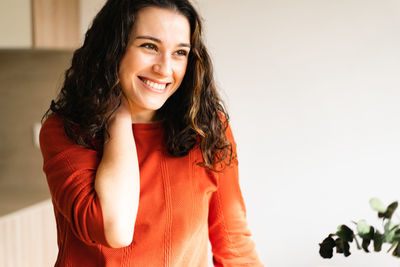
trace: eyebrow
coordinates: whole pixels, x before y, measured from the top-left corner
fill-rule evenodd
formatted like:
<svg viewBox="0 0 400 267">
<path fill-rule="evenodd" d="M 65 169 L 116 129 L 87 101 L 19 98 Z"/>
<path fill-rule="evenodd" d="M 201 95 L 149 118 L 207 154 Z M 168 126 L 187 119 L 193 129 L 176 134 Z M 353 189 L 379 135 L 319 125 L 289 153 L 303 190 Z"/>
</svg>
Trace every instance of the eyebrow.
<svg viewBox="0 0 400 267">
<path fill-rule="evenodd" d="M 161 43 L 163 42 L 159 39 L 151 36 L 138 36 L 134 38 L 136 39 L 134 40 L 139 39 L 146 39 L 151 40 L 157 43 Z M 191 45 L 187 43 L 181 43 L 179 44 L 178 45 L 178 46 L 183 47 L 191 48 Z"/>
</svg>

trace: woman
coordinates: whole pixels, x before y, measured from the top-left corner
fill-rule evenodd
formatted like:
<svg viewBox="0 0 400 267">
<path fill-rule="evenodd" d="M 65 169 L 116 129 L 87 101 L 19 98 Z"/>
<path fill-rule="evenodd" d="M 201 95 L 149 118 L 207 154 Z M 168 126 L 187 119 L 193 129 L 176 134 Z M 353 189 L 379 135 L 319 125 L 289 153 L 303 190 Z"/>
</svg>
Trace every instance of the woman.
<svg viewBox="0 0 400 267">
<path fill-rule="evenodd" d="M 228 123 L 228 116 L 222 105 L 214 84 L 210 59 L 202 40 L 199 16 L 187 0 L 109 0 L 95 18 L 82 46 L 74 54 L 71 67 L 66 71 L 65 80 L 59 96 L 51 105 L 41 130 L 40 139 L 45 171 L 52 197 L 57 225 L 59 253 L 55 266 L 207 266 L 207 251 L 208 237 L 211 242 L 215 266 L 261 266 L 247 227 L 244 203 L 239 189 L 235 144 Z"/>
</svg>

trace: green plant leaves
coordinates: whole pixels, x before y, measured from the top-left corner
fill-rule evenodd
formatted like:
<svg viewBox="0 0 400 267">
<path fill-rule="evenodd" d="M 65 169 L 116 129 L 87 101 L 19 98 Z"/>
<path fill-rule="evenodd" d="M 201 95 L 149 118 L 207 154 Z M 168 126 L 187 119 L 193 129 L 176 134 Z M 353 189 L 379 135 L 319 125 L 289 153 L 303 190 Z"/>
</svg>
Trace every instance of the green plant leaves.
<svg viewBox="0 0 400 267">
<path fill-rule="evenodd" d="M 385 212 L 378 212 L 378 217 L 381 218 L 389 219 L 390 220 L 393 214 L 397 208 L 398 207 L 398 203 L 397 201 L 392 203 L 387 207 L 387 208 Z"/>
<path fill-rule="evenodd" d="M 324 239 L 322 243 L 318 244 L 320 245 L 320 249 L 319 251 L 320 255 L 324 258 L 332 258 L 333 254 L 333 249 L 336 245 L 335 241 L 334 240 L 331 236 L 328 236 L 328 237 Z"/>
<path fill-rule="evenodd" d="M 361 220 L 356 223 L 357 227 L 357 234 L 362 240 L 361 247 L 356 236 L 351 228 L 343 224 L 339 225 L 335 234 L 330 234 L 320 245 L 319 253 L 324 258 L 331 258 L 333 255 L 333 250 L 336 246 L 336 252 L 342 254 L 347 257 L 347 256 L 351 255 L 349 243 L 355 240 L 358 248 L 363 250 L 368 253 L 370 244 L 373 242 L 373 247 L 375 252 L 381 251 L 384 243 L 392 244 L 388 252 L 392 251 L 392 255 L 400 258 L 400 225 L 392 223 L 391 219 L 398 206 L 398 201 L 392 203 L 386 208 L 379 199 L 374 198 L 370 200 L 370 204 L 373 209 L 378 212 L 378 217 L 383 219 L 384 226 L 383 224 L 384 232 L 382 233 L 369 224 L 365 220 Z M 333 239 L 336 235 L 337 239 Z"/>
<path fill-rule="evenodd" d="M 345 225 L 341 225 L 338 227 L 338 231 L 336 233 L 337 236 L 345 242 L 352 242 L 353 240 L 354 233 L 350 228 Z"/>
<path fill-rule="evenodd" d="M 374 251 L 377 252 L 381 251 L 382 245 L 384 240 L 384 236 L 385 235 L 381 234 L 377 229 L 374 235 Z"/>
<path fill-rule="evenodd" d="M 370 244 L 371 240 L 369 239 L 363 239 L 362 246 L 362 247 L 365 252 L 369 253 L 368 247 Z"/>
<path fill-rule="evenodd" d="M 390 248 L 389 248 L 388 252 L 391 252 L 389 251 L 393 250 L 392 255 L 398 257 L 400 257 L 400 246 L 399 242 L 394 242 Z"/>
<path fill-rule="evenodd" d="M 373 210 L 375 210 L 375 211 L 383 213 L 386 212 L 386 208 L 382 202 L 378 199 L 376 198 L 372 198 L 369 203 Z"/>
<path fill-rule="evenodd" d="M 385 207 L 383 203 L 378 199 L 376 198 L 372 198 L 370 201 L 370 205 L 372 208 L 373 209 L 378 212 L 378 217 L 381 218 L 385 218 L 390 220 L 393 214 L 397 208 L 398 207 L 398 203 L 397 201 L 392 203 L 387 207 Z"/>
<path fill-rule="evenodd" d="M 350 255 L 351 254 L 349 250 L 350 249 L 349 242 L 353 242 L 354 233 L 349 227 L 343 224 L 339 226 L 337 231 L 336 234 L 338 237 L 335 241 L 336 248 L 336 252 L 339 253 L 343 253 L 346 257 Z"/>
<path fill-rule="evenodd" d="M 400 229 L 398 228 L 399 226 L 398 224 L 397 227 L 394 233 L 393 240 L 393 241 L 398 242 L 400 242 Z"/>
<path fill-rule="evenodd" d="M 360 220 L 357 224 L 357 231 L 359 236 L 363 239 L 361 247 L 365 252 L 369 252 L 368 248 L 371 242 L 374 238 L 374 234 L 375 232 L 374 227 L 371 226 L 367 224 L 365 220 Z"/>
<path fill-rule="evenodd" d="M 398 231 L 396 231 L 399 227 L 399 225 L 396 225 L 394 224 L 390 221 L 388 221 L 384 226 L 384 228 L 385 242 L 389 243 L 393 243 L 395 241 L 396 233 L 398 233 Z M 398 235 L 397 236 L 398 238 Z"/>
<path fill-rule="evenodd" d="M 363 235 L 371 233 L 370 232 L 371 226 L 367 224 L 365 220 L 360 220 L 357 224 L 357 231 L 359 235 Z"/>
<path fill-rule="evenodd" d="M 395 248 L 392 253 L 393 256 L 400 257 L 400 245 L 398 242 Z"/>
<path fill-rule="evenodd" d="M 350 255 L 351 254 L 349 250 L 350 248 L 349 243 L 344 240 L 340 238 L 335 239 L 336 251 L 338 253 L 343 253 L 346 257 Z"/>
</svg>

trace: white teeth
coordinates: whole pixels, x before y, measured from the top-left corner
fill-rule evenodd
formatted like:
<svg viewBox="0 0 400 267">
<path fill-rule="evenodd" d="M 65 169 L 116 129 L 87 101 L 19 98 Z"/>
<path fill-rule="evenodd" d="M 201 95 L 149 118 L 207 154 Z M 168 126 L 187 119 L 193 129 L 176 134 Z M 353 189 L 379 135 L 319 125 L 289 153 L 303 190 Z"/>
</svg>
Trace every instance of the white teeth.
<svg viewBox="0 0 400 267">
<path fill-rule="evenodd" d="M 161 84 L 150 81 L 146 79 L 143 79 L 144 83 L 153 88 L 158 90 L 162 90 L 165 89 L 165 88 L 167 84 Z"/>
</svg>

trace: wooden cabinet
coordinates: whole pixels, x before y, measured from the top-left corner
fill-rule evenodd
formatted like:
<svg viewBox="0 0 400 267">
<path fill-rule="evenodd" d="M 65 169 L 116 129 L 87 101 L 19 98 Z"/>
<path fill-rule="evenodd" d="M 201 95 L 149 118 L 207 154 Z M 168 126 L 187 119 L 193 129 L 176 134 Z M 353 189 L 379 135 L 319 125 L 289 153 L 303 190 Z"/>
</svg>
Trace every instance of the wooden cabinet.
<svg viewBox="0 0 400 267">
<path fill-rule="evenodd" d="M 68 49 L 73 49 L 78 47 L 79 43 L 79 0 L 32 0 L 33 42 L 33 48 Z"/>
</svg>

